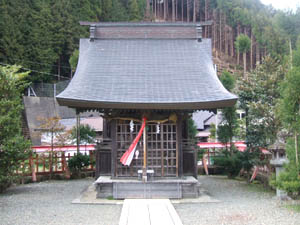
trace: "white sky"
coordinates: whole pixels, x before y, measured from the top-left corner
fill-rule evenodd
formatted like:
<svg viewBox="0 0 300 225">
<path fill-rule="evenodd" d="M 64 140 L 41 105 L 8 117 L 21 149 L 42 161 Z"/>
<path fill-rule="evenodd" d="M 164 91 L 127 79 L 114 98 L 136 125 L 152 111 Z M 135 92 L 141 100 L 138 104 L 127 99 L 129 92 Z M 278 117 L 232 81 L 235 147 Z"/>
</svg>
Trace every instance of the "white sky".
<svg viewBox="0 0 300 225">
<path fill-rule="evenodd" d="M 272 4 L 274 8 L 279 9 L 293 9 L 291 10 L 295 11 L 297 5 L 300 6 L 300 0 L 261 0 L 261 1 L 263 4 L 268 5 Z"/>
</svg>

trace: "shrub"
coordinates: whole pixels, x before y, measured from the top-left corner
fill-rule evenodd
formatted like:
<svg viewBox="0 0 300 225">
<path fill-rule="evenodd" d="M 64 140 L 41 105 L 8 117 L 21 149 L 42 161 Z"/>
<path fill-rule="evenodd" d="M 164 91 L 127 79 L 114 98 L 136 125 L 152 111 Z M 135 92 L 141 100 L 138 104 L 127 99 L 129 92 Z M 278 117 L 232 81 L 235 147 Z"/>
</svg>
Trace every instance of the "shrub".
<svg viewBox="0 0 300 225">
<path fill-rule="evenodd" d="M 239 175 L 239 173 L 243 166 L 243 163 L 241 159 L 241 153 L 237 151 L 234 151 L 233 154 L 228 154 L 230 153 L 226 150 L 225 149 L 222 153 L 222 155 L 217 157 L 214 157 L 214 164 L 218 166 L 224 167 L 225 172 L 226 174 L 229 178 L 233 178 Z"/>
<path fill-rule="evenodd" d="M 79 154 L 73 156 L 73 157 L 68 160 L 68 166 L 70 170 L 73 174 L 75 173 L 79 173 L 83 170 L 82 169 L 90 165 L 90 159 L 88 155 L 84 155 L 80 153 L 77 153 Z"/>
<path fill-rule="evenodd" d="M 299 169 L 299 165 L 296 164 L 295 155 L 295 149 L 294 140 L 290 138 L 287 142 L 286 149 L 287 156 L 290 162 L 284 165 L 285 171 L 281 172 L 277 178 L 273 177 L 273 178 L 270 182 L 271 186 L 272 186 L 281 190 L 284 190 L 290 194 L 298 194 L 300 191 L 300 186 Z"/>
<path fill-rule="evenodd" d="M 15 179 L 15 171 L 20 168 L 21 162 L 27 159 L 30 153 L 30 142 L 25 139 L 22 134 L 21 123 L 22 103 L 21 98 L 21 94 L 24 88 L 27 84 L 24 80 L 28 73 L 22 73 L 18 72 L 20 68 L 15 66 L 9 67 L 4 67 L 0 66 L 0 192 L 4 191 Z"/>
</svg>

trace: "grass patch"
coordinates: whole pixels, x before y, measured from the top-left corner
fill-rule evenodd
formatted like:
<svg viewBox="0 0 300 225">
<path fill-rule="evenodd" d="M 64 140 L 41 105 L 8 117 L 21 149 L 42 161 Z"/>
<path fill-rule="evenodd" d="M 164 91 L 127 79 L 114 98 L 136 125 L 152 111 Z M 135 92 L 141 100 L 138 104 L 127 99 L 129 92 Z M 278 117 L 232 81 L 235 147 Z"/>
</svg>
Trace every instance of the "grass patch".
<svg viewBox="0 0 300 225">
<path fill-rule="evenodd" d="M 235 180 L 236 180 L 243 183 L 248 190 L 252 192 L 267 193 L 273 193 L 276 191 L 272 190 L 269 186 L 267 186 L 256 180 L 252 181 L 254 182 L 248 183 L 247 184 L 247 180 L 243 177 L 236 177 Z"/>
<path fill-rule="evenodd" d="M 112 197 L 114 196 L 109 196 L 105 199 L 110 200 L 116 200 Z"/>
<path fill-rule="evenodd" d="M 252 183 L 247 184 L 249 190 L 255 192 L 260 192 L 269 193 L 274 192 L 268 187 L 264 187 L 264 185 L 257 181 L 253 181 Z"/>
<path fill-rule="evenodd" d="M 283 207 L 287 208 L 287 209 L 295 212 L 300 213 L 300 204 L 297 204 L 293 205 L 284 205 Z"/>
</svg>

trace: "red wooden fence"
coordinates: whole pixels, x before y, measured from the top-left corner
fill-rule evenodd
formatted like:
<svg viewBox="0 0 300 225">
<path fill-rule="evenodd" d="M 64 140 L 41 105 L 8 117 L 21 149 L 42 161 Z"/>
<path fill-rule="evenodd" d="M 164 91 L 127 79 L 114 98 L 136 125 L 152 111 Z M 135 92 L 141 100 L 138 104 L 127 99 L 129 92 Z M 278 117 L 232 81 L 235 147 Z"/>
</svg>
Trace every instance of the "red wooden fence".
<svg viewBox="0 0 300 225">
<path fill-rule="evenodd" d="M 30 159 L 25 160 L 21 163 L 21 167 L 15 172 L 19 175 L 26 176 L 33 176 L 34 181 L 34 176 L 39 175 L 59 174 L 63 173 L 68 172 L 67 162 L 72 156 L 78 154 L 75 152 L 73 153 L 61 151 L 50 152 L 34 153 L 28 158 Z M 84 171 L 95 171 L 94 163 L 95 161 L 95 150 L 88 150 L 90 151 L 85 151 L 84 155 L 89 155 L 90 159 L 90 165 L 82 170 Z M 52 163 L 52 168 L 51 166 Z"/>
</svg>

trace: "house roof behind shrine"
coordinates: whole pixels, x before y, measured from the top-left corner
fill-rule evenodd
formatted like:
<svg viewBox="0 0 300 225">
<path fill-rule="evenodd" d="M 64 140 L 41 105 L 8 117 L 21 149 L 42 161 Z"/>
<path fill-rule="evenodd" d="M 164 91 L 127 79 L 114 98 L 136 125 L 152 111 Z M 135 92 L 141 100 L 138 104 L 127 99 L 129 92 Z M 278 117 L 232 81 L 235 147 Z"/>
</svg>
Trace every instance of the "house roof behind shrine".
<svg viewBox="0 0 300 225">
<path fill-rule="evenodd" d="M 179 24 L 143 23 L 139 24 L 129 23 L 99 23 L 90 26 L 91 35 L 89 39 L 80 39 L 79 61 L 75 75 L 66 89 L 56 97 L 61 105 L 77 108 L 93 108 L 142 109 L 209 109 L 220 108 L 234 105 L 238 98 L 223 87 L 216 74 L 212 60 L 211 40 L 201 38 L 201 27 L 194 24 Z"/>
</svg>

